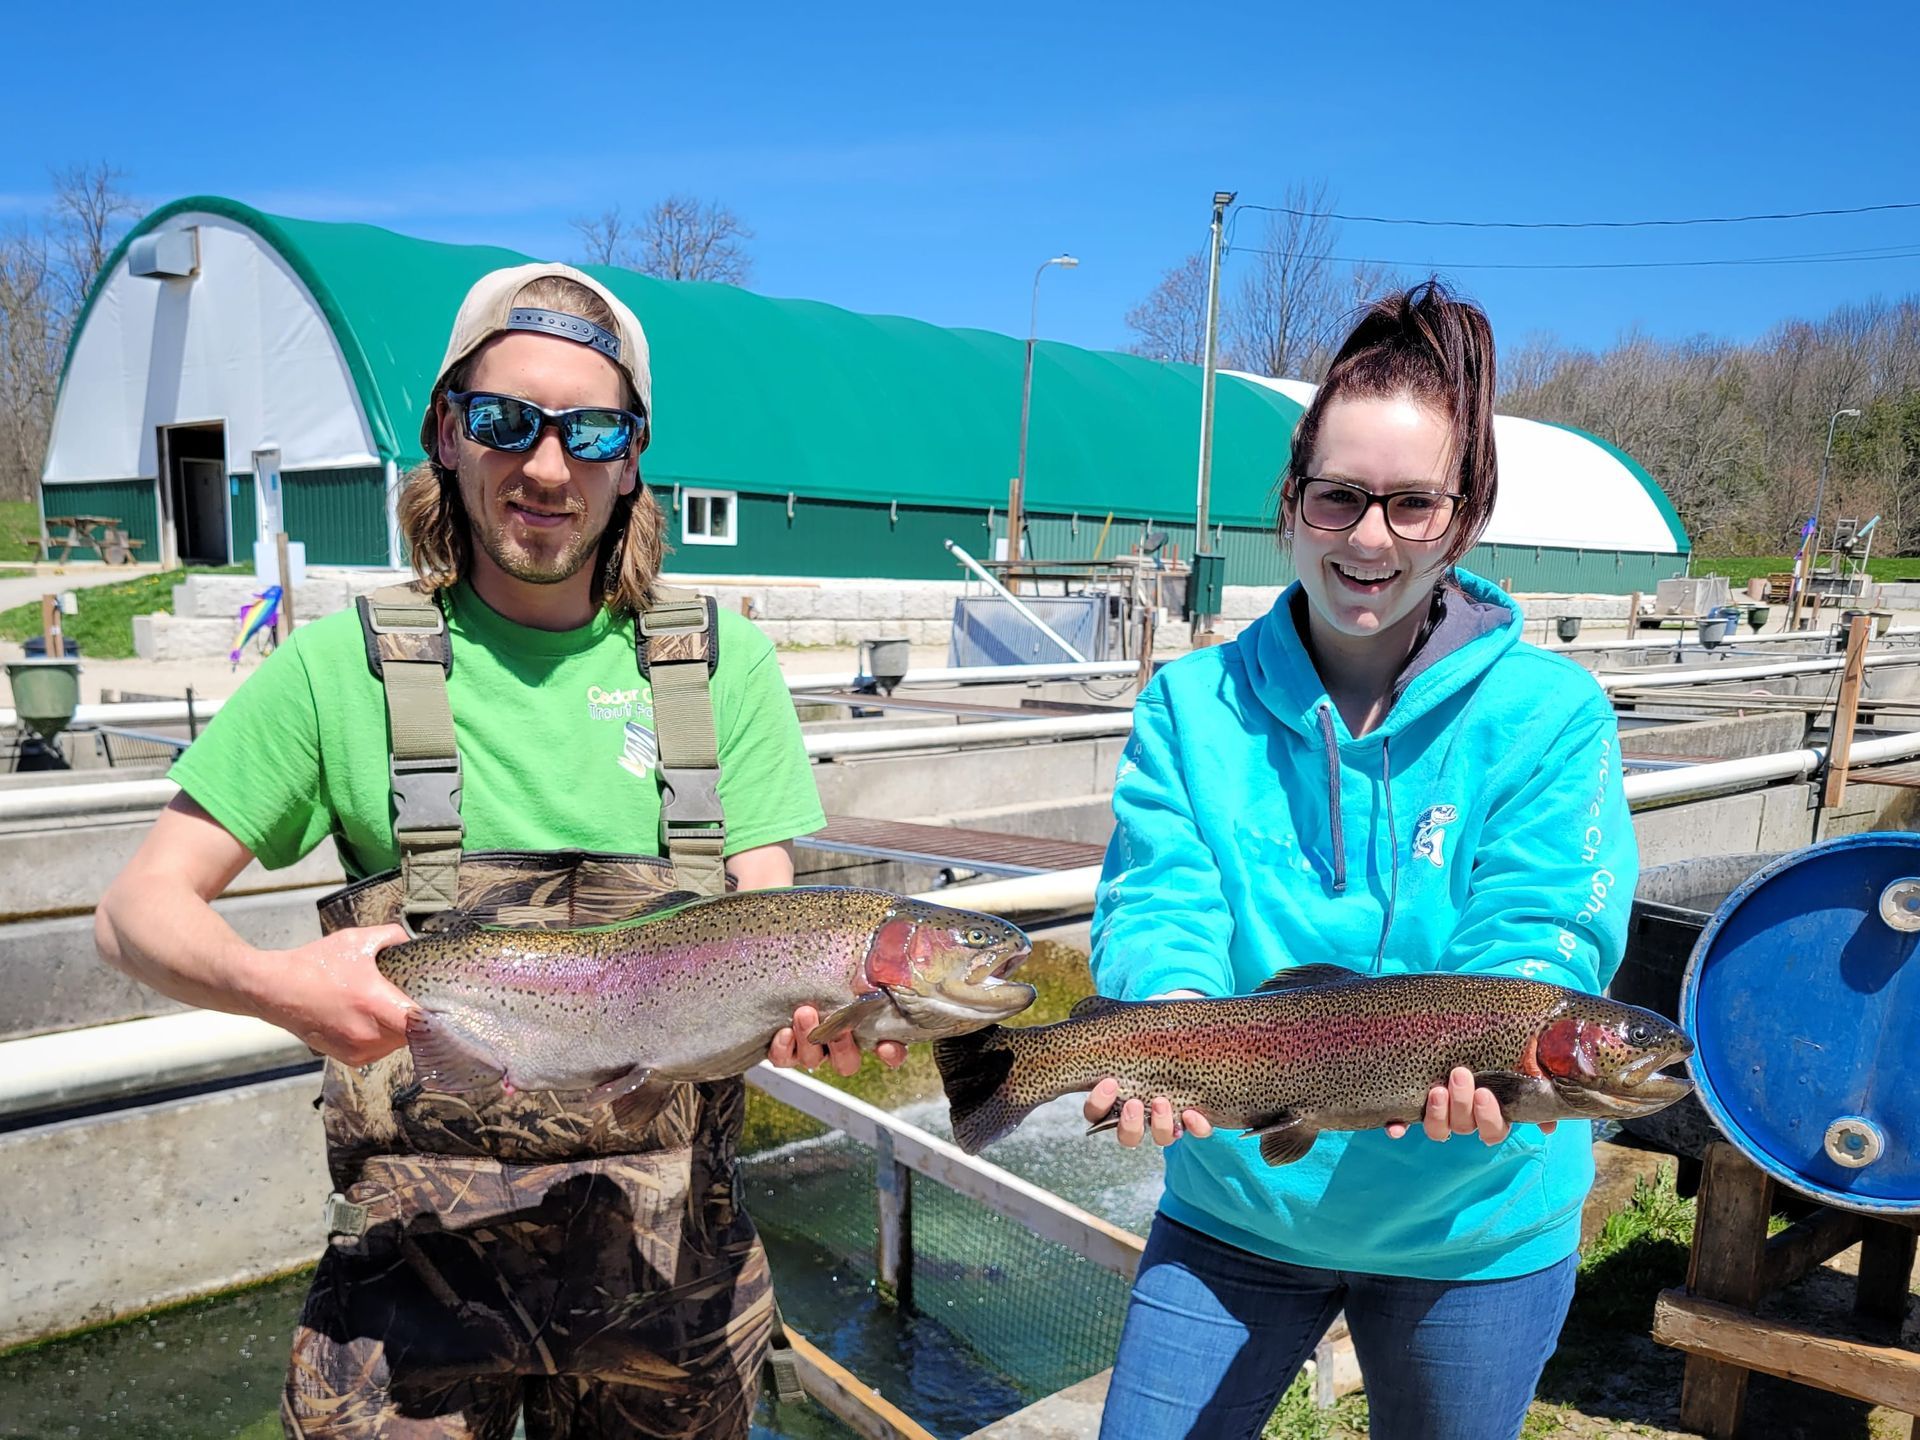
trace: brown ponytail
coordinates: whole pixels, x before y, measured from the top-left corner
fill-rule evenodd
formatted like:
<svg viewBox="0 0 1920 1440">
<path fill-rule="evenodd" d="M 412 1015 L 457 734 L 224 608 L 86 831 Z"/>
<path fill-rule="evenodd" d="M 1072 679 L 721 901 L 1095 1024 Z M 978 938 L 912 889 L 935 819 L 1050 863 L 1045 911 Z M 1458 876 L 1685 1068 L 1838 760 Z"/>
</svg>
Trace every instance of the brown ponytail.
<svg viewBox="0 0 1920 1440">
<path fill-rule="evenodd" d="M 1478 305 L 1455 297 L 1438 279 L 1431 279 L 1404 292 L 1388 295 L 1373 302 L 1345 340 L 1294 433 L 1277 519 L 1285 530 L 1301 479 L 1309 475 L 1327 405 L 1340 398 L 1410 398 L 1449 422 L 1458 491 L 1465 497 L 1455 518 L 1445 562 L 1454 564 L 1477 542 L 1497 497 L 1497 469 L 1493 433 L 1495 354 L 1490 323 Z"/>
</svg>

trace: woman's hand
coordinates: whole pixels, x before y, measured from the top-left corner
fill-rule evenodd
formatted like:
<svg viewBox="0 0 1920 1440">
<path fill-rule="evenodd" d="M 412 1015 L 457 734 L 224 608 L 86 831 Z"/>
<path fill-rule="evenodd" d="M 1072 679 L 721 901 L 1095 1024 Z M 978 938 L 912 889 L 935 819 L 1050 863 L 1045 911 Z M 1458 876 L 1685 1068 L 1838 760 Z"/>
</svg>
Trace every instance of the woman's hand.
<svg viewBox="0 0 1920 1440">
<path fill-rule="evenodd" d="M 1148 1133 L 1159 1146 L 1169 1146 L 1184 1133 L 1205 1139 L 1212 1134 L 1213 1127 L 1205 1115 L 1196 1109 L 1183 1109 L 1176 1120 L 1170 1099 L 1156 1095 L 1148 1104 L 1137 1098 L 1127 1100 L 1121 1110 L 1116 1134 L 1120 1144 L 1130 1149 L 1139 1146 Z M 1082 1112 L 1090 1125 L 1107 1119 L 1118 1096 L 1119 1082 L 1115 1077 L 1106 1077 L 1095 1086 L 1084 1105 Z"/>
<path fill-rule="evenodd" d="M 1429 1092 L 1421 1125 L 1428 1138 L 1442 1143 L 1454 1135 L 1478 1134 L 1485 1145 L 1502 1144 L 1512 1129 L 1492 1091 L 1475 1086 L 1473 1073 L 1465 1067 L 1454 1067 L 1446 1084 L 1436 1085 Z M 1390 1137 L 1398 1139 L 1410 1129 L 1406 1123 L 1394 1122 L 1385 1127 Z M 1548 1121 L 1538 1125 L 1543 1134 L 1552 1134 L 1557 1122 Z"/>
<path fill-rule="evenodd" d="M 811 1070 L 830 1057 L 836 1072 L 844 1077 L 854 1075 L 862 1063 L 858 1042 L 852 1033 L 843 1033 L 823 1046 L 806 1039 L 820 1023 L 818 1009 L 810 1004 L 796 1008 L 791 1026 L 777 1032 L 768 1050 L 768 1061 L 777 1067 Z M 898 1068 L 906 1058 L 906 1047 L 898 1041 L 882 1040 L 875 1045 L 874 1052 L 888 1068 Z"/>
</svg>

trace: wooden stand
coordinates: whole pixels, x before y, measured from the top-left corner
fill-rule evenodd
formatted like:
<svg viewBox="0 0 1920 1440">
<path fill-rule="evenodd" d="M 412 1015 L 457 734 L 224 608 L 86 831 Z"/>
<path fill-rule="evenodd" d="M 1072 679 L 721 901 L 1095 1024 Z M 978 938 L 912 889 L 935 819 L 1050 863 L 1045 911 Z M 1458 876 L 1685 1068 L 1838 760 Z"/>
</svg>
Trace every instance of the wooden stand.
<svg viewBox="0 0 1920 1440">
<path fill-rule="evenodd" d="M 1717 1440 L 1733 1440 L 1741 1431 L 1749 1371 L 1757 1370 L 1920 1417 L 1920 1355 L 1911 1350 L 1819 1333 L 1803 1326 L 1760 1318 L 1754 1313 L 1765 1294 L 1784 1287 L 1856 1242 L 1863 1245 L 1854 1314 L 1867 1325 L 1887 1325 L 1896 1337 L 1906 1309 L 1917 1236 L 1912 1224 L 1826 1207 L 1769 1240 L 1766 1233 L 1774 1196 L 1774 1182 L 1730 1145 L 1715 1142 L 1706 1153 L 1687 1287 L 1658 1297 L 1652 1338 L 1687 1352 L 1681 1402 L 1681 1426 Z M 1916 1420 L 1913 1440 L 1920 1440 L 1920 1420 Z"/>
</svg>

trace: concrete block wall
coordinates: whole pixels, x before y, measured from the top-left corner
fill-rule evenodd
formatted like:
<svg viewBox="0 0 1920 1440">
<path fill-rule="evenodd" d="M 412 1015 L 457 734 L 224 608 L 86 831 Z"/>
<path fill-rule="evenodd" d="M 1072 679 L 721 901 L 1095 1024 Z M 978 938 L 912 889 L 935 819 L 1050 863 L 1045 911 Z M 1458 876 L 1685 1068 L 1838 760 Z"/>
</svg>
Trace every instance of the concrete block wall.
<svg viewBox="0 0 1920 1440">
<path fill-rule="evenodd" d="M 722 607 L 749 615 L 778 647 L 849 647 L 869 639 L 903 638 L 922 648 L 947 645 L 955 600 L 970 590 L 966 582 L 848 579 L 677 577 L 669 573 L 667 581 L 714 597 Z M 194 576 L 174 589 L 174 612 L 134 618 L 136 654 L 145 659 L 179 659 L 222 655 L 232 647 L 236 614 L 259 588 L 251 577 Z M 293 598 L 296 625 L 345 607 L 359 593 L 408 578 L 403 571 L 313 569 Z M 1585 620 L 1624 622 L 1627 597 L 1595 595 L 1533 595 L 1516 597 L 1530 621 L 1576 614 Z M 1219 631 L 1230 638 L 1273 607 L 1281 586 L 1225 586 Z M 1177 613 L 1168 612 L 1159 631 L 1158 650 L 1185 649 L 1188 629 Z"/>
</svg>

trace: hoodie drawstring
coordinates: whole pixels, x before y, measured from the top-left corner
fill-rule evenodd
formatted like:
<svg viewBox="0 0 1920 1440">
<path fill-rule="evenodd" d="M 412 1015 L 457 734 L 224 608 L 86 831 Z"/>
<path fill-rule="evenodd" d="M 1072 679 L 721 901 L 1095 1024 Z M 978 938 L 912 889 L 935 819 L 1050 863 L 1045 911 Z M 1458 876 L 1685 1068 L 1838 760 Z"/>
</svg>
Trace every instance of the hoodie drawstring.
<svg viewBox="0 0 1920 1440">
<path fill-rule="evenodd" d="M 1394 820 L 1391 785 L 1390 740 L 1382 735 L 1382 761 L 1386 814 L 1389 836 L 1391 868 L 1390 888 L 1384 915 L 1381 936 L 1374 963 L 1376 973 L 1381 968 L 1393 921 L 1397 896 L 1398 874 L 1398 844 Z"/>
<path fill-rule="evenodd" d="M 1324 704 L 1319 707 L 1318 713 L 1326 754 L 1330 801 L 1330 819 L 1334 864 L 1333 889 L 1336 894 L 1344 894 L 1346 887 L 1346 868 L 1345 864 L 1338 748 L 1329 706 Z"/>
</svg>

